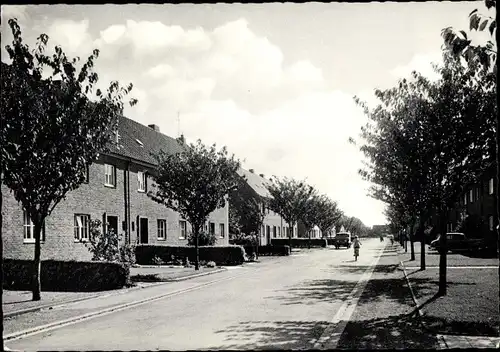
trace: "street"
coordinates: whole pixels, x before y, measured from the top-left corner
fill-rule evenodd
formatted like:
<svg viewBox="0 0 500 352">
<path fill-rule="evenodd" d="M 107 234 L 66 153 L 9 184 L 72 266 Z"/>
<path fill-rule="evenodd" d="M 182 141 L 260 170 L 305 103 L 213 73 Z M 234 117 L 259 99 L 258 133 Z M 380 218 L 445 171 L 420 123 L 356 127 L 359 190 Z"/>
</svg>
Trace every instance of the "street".
<svg viewBox="0 0 500 352">
<path fill-rule="evenodd" d="M 355 303 L 363 291 L 364 281 L 368 279 L 385 246 L 376 239 L 368 239 L 363 242 L 360 258 L 355 263 L 352 249 L 337 250 L 330 248 L 299 251 L 289 257 L 263 258 L 263 262 L 233 268 L 225 272 L 194 279 L 188 283 L 174 283 L 162 286 L 162 290 L 192 287 L 192 284 L 221 280 L 213 284 L 134 307 L 12 341 L 8 343 L 9 348 L 20 350 L 146 350 L 162 349 L 175 350 L 198 349 L 263 349 L 268 348 L 291 349 L 306 349 L 337 346 L 345 326 L 355 308 Z M 53 309 L 79 311 L 90 302 L 81 302 Z"/>
</svg>

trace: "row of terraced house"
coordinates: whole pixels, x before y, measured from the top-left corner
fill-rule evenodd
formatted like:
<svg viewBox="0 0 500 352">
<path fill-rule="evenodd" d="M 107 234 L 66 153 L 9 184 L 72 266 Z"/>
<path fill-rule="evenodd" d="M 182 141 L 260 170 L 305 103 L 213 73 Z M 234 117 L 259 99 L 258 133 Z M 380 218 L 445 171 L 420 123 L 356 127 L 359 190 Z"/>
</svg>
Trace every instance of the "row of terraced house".
<svg viewBox="0 0 500 352">
<path fill-rule="evenodd" d="M 467 237 L 484 239 L 492 248 L 496 247 L 496 234 L 495 230 L 498 225 L 496 197 L 497 188 L 496 171 L 496 164 L 492 162 L 477 182 L 466 187 L 459 199 L 454 206 L 448 209 L 447 224 L 447 232 L 457 231 L 460 223 L 467 217 L 473 218 L 476 224 L 479 223 L 483 226 L 466 233 Z M 437 227 L 438 221 L 437 216 L 430 221 Z"/>
<path fill-rule="evenodd" d="M 152 200 L 147 194 L 152 185 L 156 161 L 151 155 L 161 150 L 171 153 L 179 152 L 181 147 L 175 139 L 161 133 L 156 125 L 146 126 L 124 117 L 119 120 L 118 128 L 108 152 L 101 154 L 96 162 L 88 167 L 86 180 L 79 188 L 68 193 L 66 199 L 60 202 L 46 219 L 42 235 L 42 259 L 77 260 L 88 260 L 92 257 L 85 244 L 90 235 L 90 220 L 99 219 L 103 224 L 103 231 L 110 229 L 123 235 L 123 241 L 133 244 L 176 245 L 187 245 L 191 225 L 176 212 Z M 29 259 L 33 258 L 34 234 L 34 227 L 30 218 L 6 186 L 2 184 L 1 189 L 3 196 L 3 211 L 2 237 L 5 258 L 22 259 Z M 229 201 L 226 201 L 225 206 L 211 213 L 204 229 L 217 236 L 216 245 L 229 245 Z M 260 237 L 262 245 L 269 244 L 272 238 L 288 237 L 288 224 L 277 214 L 267 209 Z M 239 174 L 246 177 L 248 188 L 259 197 L 269 197 L 266 187 L 268 180 L 262 175 L 258 175 L 251 171 L 240 169 Z M 294 226 L 292 236 L 297 238 L 297 226 Z"/>
</svg>

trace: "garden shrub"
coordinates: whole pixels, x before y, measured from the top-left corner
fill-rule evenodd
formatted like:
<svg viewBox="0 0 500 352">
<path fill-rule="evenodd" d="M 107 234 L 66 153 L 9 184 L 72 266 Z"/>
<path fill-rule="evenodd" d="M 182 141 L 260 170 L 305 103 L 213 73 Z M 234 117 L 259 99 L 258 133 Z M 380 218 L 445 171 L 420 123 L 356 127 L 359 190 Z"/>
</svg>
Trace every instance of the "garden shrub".
<svg viewBox="0 0 500 352">
<path fill-rule="evenodd" d="M 112 262 L 83 262 L 71 261 L 43 260 L 41 263 L 41 273 L 40 278 L 42 291 L 87 292 L 109 290 L 122 288 L 129 284 L 129 278 L 130 272 L 129 267 L 120 263 Z M 29 260 L 8 259 L 4 259 L 3 270 L 4 276 L 3 285 L 4 289 L 13 290 L 31 290 L 32 286 L 32 273 L 33 261 Z"/>
<path fill-rule="evenodd" d="M 310 239 L 310 240 L 306 238 L 292 238 L 292 247 L 295 248 L 308 248 L 309 244 L 309 240 L 310 242 L 310 247 L 313 248 L 326 247 L 327 245 L 327 239 L 321 238 L 322 239 L 316 238 Z M 277 245 L 289 245 L 289 239 L 287 238 L 272 238 L 271 240 L 271 244 L 272 246 Z"/>
<path fill-rule="evenodd" d="M 198 245 L 201 246 L 213 246 L 217 243 L 217 238 L 215 234 L 211 234 L 206 232 L 201 232 L 198 237 Z M 188 245 L 191 246 L 195 246 L 195 238 L 193 233 L 188 234 Z"/>
<path fill-rule="evenodd" d="M 285 256 L 290 255 L 290 249 L 288 245 L 272 245 L 270 246 L 259 246 L 258 249 L 258 255 L 261 256 Z M 245 246 L 244 248 L 247 255 L 250 256 L 254 254 L 255 252 L 255 247 L 253 246 Z"/>
<path fill-rule="evenodd" d="M 188 258 L 190 262 L 194 263 L 196 254 L 194 246 L 173 246 L 151 245 L 137 245 L 135 249 L 137 263 L 143 265 L 151 265 L 154 256 L 157 256 L 166 262 L 173 255 L 177 258 Z M 213 261 L 218 265 L 239 265 L 243 263 L 245 253 L 242 246 L 199 246 L 199 261 Z M 181 265 L 185 265 L 184 261 Z"/>
</svg>

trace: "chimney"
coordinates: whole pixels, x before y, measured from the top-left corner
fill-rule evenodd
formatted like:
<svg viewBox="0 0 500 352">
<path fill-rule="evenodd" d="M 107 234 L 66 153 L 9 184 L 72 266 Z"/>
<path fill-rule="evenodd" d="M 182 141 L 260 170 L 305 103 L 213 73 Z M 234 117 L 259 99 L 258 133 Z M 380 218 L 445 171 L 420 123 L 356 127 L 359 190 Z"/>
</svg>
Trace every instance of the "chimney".
<svg viewBox="0 0 500 352">
<path fill-rule="evenodd" d="M 158 126 L 155 124 L 151 124 L 147 126 L 154 130 L 158 132 L 160 132 L 160 130 L 159 126 Z"/>
<path fill-rule="evenodd" d="M 249 169 L 250 174 L 251 173 L 254 173 L 254 169 Z"/>
<path fill-rule="evenodd" d="M 262 174 L 259 174 L 260 177 L 264 178 L 264 174 L 260 173 Z"/>
</svg>

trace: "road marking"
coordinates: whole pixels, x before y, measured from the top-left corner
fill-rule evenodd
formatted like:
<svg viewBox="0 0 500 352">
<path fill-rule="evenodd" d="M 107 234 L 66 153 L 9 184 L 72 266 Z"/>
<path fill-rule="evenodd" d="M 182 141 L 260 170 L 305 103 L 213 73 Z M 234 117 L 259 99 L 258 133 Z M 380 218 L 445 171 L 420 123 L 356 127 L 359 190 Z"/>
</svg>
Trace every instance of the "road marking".
<svg viewBox="0 0 500 352">
<path fill-rule="evenodd" d="M 447 269 L 498 269 L 498 266 L 495 266 L 490 265 L 486 266 L 447 266 Z M 420 269 L 420 266 L 405 266 L 406 269 Z M 439 266 L 426 266 L 426 269 L 435 269 L 439 268 Z"/>
<path fill-rule="evenodd" d="M 372 261 L 369 268 L 364 272 L 354 288 L 344 302 L 328 325 L 328 326 L 314 344 L 313 349 L 336 349 L 339 340 L 356 307 L 359 300 L 373 272 L 380 257 L 384 251 L 384 248 L 380 249 L 378 254 Z M 342 323 L 338 325 L 341 321 Z"/>
</svg>

